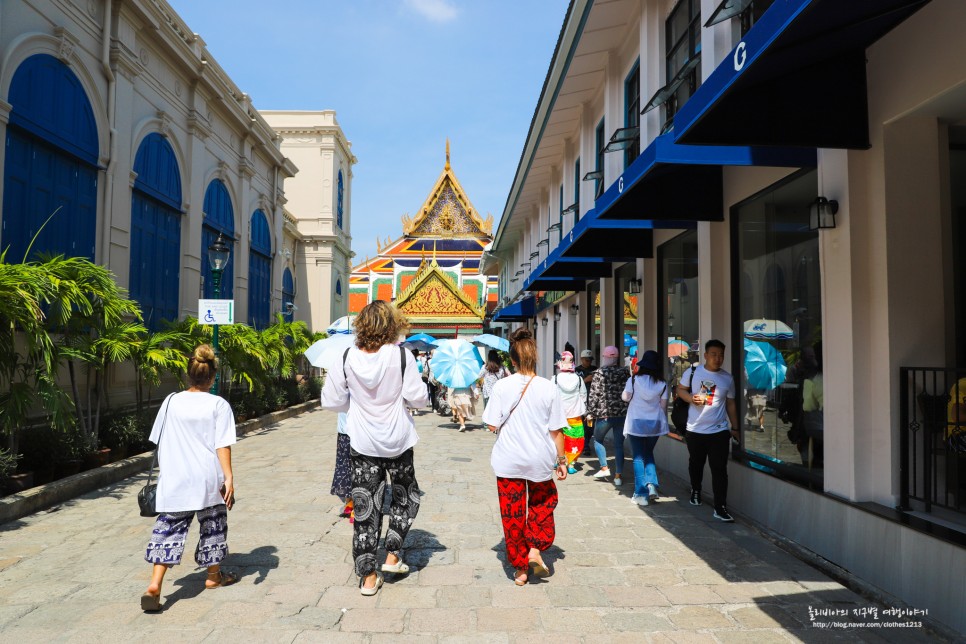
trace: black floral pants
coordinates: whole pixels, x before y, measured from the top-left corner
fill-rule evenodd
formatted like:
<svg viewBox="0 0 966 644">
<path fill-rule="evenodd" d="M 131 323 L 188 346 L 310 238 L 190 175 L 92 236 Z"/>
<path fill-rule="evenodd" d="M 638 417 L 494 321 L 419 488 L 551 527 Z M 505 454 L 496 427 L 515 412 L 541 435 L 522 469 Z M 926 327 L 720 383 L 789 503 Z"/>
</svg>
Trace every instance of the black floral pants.
<svg viewBox="0 0 966 644">
<path fill-rule="evenodd" d="M 398 556 L 406 536 L 419 509 L 420 499 L 413 463 L 413 449 L 408 450 L 395 458 L 383 458 L 364 455 L 350 448 L 352 471 L 352 497 L 355 516 L 353 542 L 353 553 L 356 574 L 361 577 L 371 574 L 377 570 L 377 551 L 382 525 L 382 512 L 387 484 L 391 485 L 392 499 L 390 507 L 389 525 L 385 537 L 385 550 Z"/>
</svg>

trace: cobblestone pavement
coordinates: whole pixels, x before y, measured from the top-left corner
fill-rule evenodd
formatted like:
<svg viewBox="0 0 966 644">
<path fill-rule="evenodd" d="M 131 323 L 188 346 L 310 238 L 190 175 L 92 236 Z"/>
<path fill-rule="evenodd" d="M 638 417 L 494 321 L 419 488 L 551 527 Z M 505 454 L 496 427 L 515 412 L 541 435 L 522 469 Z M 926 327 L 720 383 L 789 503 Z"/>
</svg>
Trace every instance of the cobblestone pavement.
<svg viewBox="0 0 966 644">
<path fill-rule="evenodd" d="M 522 588 L 514 587 L 504 557 L 495 483 L 488 461 L 493 435 L 478 429 L 459 434 L 448 420 L 429 413 L 418 416 L 417 476 L 425 495 L 404 555 L 414 570 L 408 577 L 389 580 L 376 598 L 361 597 L 352 571 L 349 522 L 338 517 L 339 502 L 328 494 L 336 446 L 334 413 L 316 410 L 243 438 L 234 449 L 238 504 L 230 515 L 230 554 L 225 568 L 240 571 L 241 581 L 230 588 L 203 590 L 204 572 L 183 564 L 169 572 L 163 589 L 164 611 L 145 615 L 138 605 L 151 571 L 142 554 L 152 522 L 137 515 L 135 498 L 145 476 L 134 477 L 48 511 L 0 526 L 0 641 L 9 642 L 251 641 L 280 642 L 685 642 L 923 641 L 925 631 L 818 629 L 810 624 L 809 607 L 850 611 L 875 605 L 774 546 L 740 521 L 730 526 L 713 521 L 709 505 L 688 506 L 684 488 L 665 479 L 660 502 L 644 509 L 631 502 L 629 482 L 619 492 L 610 482 L 593 480 L 588 458 L 579 473 L 560 484 L 556 545 L 545 554 L 553 576 Z"/>
</svg>

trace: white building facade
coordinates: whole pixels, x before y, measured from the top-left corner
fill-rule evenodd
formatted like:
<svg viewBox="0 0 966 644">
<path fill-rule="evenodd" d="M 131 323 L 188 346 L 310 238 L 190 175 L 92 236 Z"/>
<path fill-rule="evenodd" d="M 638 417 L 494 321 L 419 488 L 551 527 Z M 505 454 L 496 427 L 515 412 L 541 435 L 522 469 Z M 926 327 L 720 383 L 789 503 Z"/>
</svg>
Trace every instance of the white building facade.
<svg viewBox="0 0 966 644">
<path fill-rule="evenodd" d="M 966 330 L 963 326 L 963 195 L 966 103 L 963 40 L 955 36 L 966 24 L 966 5 L 955 0 L 887 0 L 843 3 L 832 0 L 575 0 L 569 9 L 490 255 L 489 270 L 500 274 L 500 308 L 493 319 L 536 329 L 542 375 L 552 374 L 552 355 L 566 343 L 598 353 L 607 344 L 668 352 L 667 375 L 673 382 L 687 361 L 703 361 L 704 343 L 715 337 L 727 345 L 726 367 L 737 381 L 742 437 L 730 464 L 729 509 L 854 574 L 954 631 L 965 631 L 963 569 L 966 564 L 966 450 L 956 441 L 962 429 L 953 404 L 966 384 Z M 658 466 L 687 482 L 687 447 L 674 435 L 658 442 Z M 805 382 L 824 380 L 823 424 L 806 432 L 801 397 Z M 755 395 L 766 401 L 759 416 Z"/>
<path fill-rule="evenodd" d="M 260 113 L 280 137 L 280 151 L 299 168 L 298 174 L 285 180 L 286 210 L 294 226 L 285 239 L 283 253 L 293 261 L 291 280 L 283 275 L 286 302 L 294 302 L 294 318 L 306 321 L 312 330 L 323 331 L 331 322 L 349 313 L 349 277 L 351 270 L 351 223 L 352 167 L 357 161 L 333 111 L 264 111 Z"/>
</svg>

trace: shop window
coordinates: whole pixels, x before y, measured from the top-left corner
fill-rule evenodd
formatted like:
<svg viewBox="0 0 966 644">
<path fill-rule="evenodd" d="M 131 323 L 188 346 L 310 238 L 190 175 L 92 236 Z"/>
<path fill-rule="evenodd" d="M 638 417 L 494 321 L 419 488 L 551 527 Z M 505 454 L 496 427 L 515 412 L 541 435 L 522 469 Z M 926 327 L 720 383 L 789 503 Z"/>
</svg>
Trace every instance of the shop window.
<svg viewBox="0 0 966 644">
<path fill-rule="evenodd" d="M 640 68 L 638 60 L 625 80 L 624 87 L 624 99 L 625 109 L 624 128 L 638 128 L 640 124 Z M 638 133 L 634 138 L 632 143 L 625 148 L 624 154 L 625 168 L 629 166 L 640 154 L 640 137 Z"/>
<path fill-rule="evenodd" d="M 667 19 L 665 25 L 665 45 L 666 49 L 665 70 L 666 84 L 650 100 L 643 110 L 646 112 L 661 105 L 664 109 L 664 117 L 661 132 L 664 133 L 672 129 L 674 116 L 700 85 L 701 38 L 700 7 L 700 0 L 680 0 Z"/>
<path fill-rule="evenodd" d="M 733 306 L 735 310 L 732 363 L 739 392 L 738 401 L 742 432 L 741 446 L 749 464 L 764 471 L 820 486 L 823 480 L 824 422 L 813 422 L 823 414 L 813 398 L 803 404 L 803 394 L 821 387 L 821 284 L 818 262 L 818 232 L 809 230 L 809 203 L 815 199 L 817 187 L 815 170 L 795 174 L 732 208 L 733 270 L 735 277 Z M 786 274 L 792 275 L 791 289 L 786 286 Z"/>
<path fill-rule="evenodd" d="M 659 291 L 658 306 L 659 337 L 666 337 L 666 375 L 672 392 L 689 366 L 700 359 L 702 353 L 699 346 L 698 250 L 697 232 L 692 229 L 659 246 L 657 250 Z"/>
<path fill-rule="evenodd" d="M 595 140 L 596 160 L 595 171 L 601 174 L 595 181 L 595 199 L 600 197 L 604 189 L 604 149 L 607 143 L 605 132 L 605 122 L 602 118 L 595 130 Z"/>
<path fill-rule="evenodd" d="M 581 164 L 579 156 L 575 161 L 574 182 L 574 221 L 574 226 L 578 222 L 580 213 L 580 172 Z"/>
</svg>

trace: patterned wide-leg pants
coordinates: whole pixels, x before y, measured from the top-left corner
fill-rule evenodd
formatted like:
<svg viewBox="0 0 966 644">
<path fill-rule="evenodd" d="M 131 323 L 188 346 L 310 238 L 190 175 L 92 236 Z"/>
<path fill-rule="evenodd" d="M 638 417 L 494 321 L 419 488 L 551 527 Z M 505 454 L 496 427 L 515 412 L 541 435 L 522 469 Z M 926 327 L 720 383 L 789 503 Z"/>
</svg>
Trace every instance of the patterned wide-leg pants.
<svg viewBox="0 0 966 644">
<path fill-rule="evenodd" d="M 199 539 L 195 553 L 195 562 L 202 567 L 208 567 L 220 564 L 228 554 L 227 535 L 228 531 L 227 510 L 224 503 L 197 511 L 161 513 L 154 524 L 151 537 L 146 550 L 145 559 L 148 563 L 166 565 L 176 565 L 180 563 L 185 547 L 188 530 L 193 518 L 197 513 L 200 529 Z"/>
<path fill-rule="evenodd" d="M 382 513 L 388 474 L 392 495 L 388 528 L 385 537 L 385 547 L 387 552 L 398 555 L 420 506 L 419 488 L 415 476 L 412 448 L 395 458 L 384 458 L 367 456 L 350 449 L 352 468 L 352 497 L 355 516 L 353 542 L 353 553 L 356 574 L 361 577 L 371 574 L 377 570 L 376 558 L 382 523 Z"/>
<path fill-rule="evenodd" d="M 497 482 L 501 514 L 505 537 L 508 561 L 515 569 L 527 568 L 530 547 L 545 550 L 552 545 L 555 537 L 555 526 L 553 512 L 558 502 L 558 495 L 554 481 L 533 482 L 525 479 L 498 478 Z"/>
</svg>

